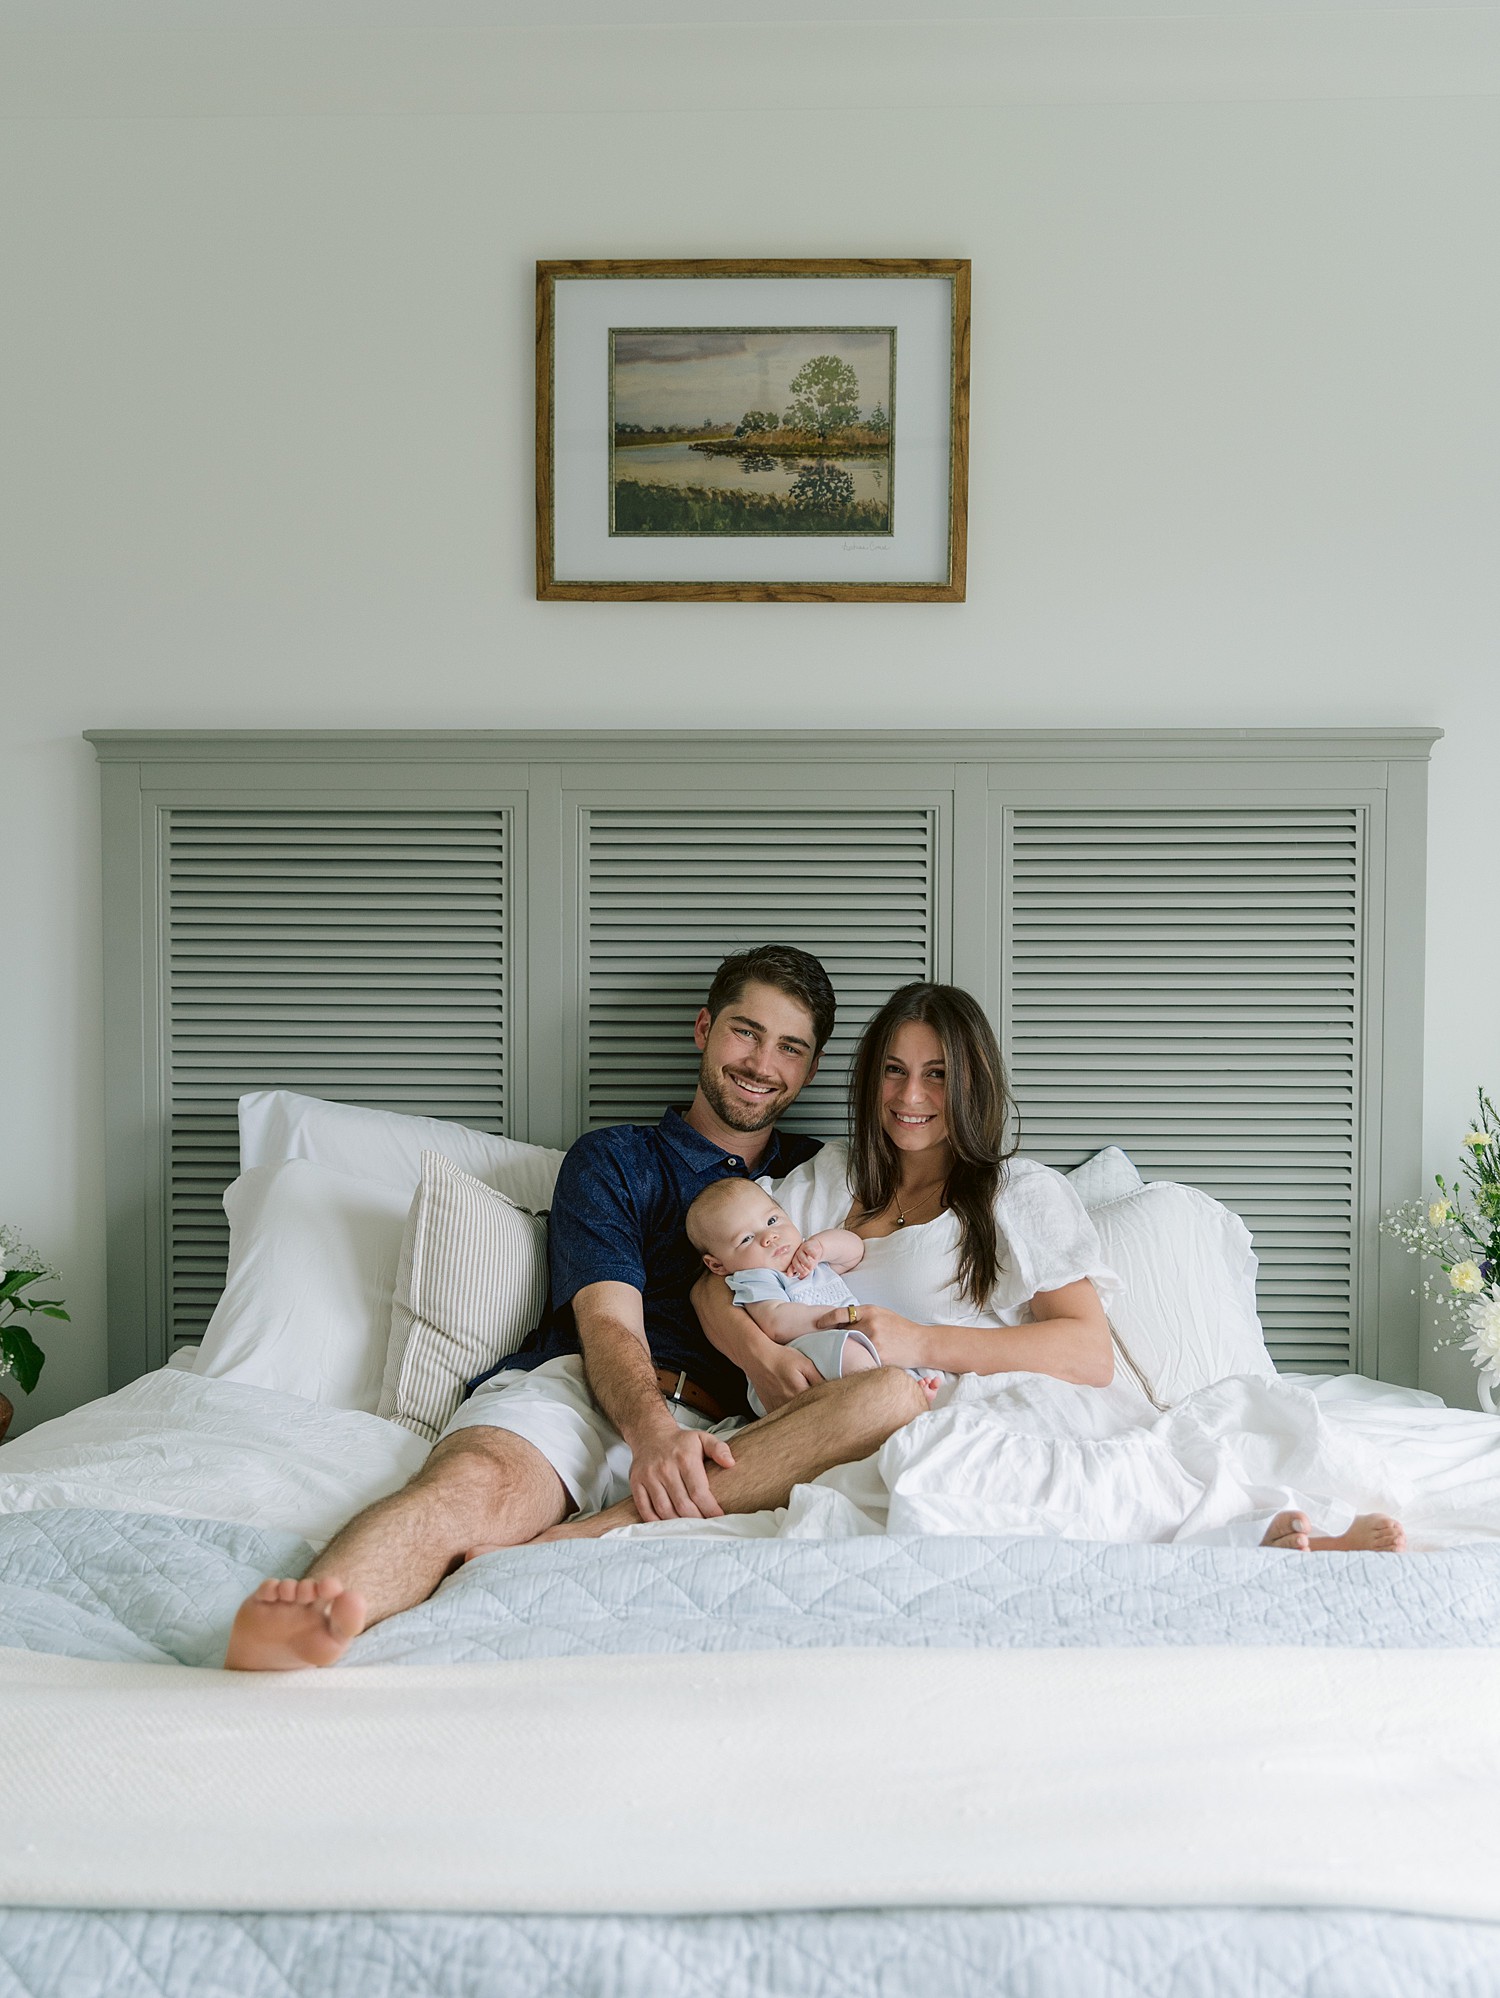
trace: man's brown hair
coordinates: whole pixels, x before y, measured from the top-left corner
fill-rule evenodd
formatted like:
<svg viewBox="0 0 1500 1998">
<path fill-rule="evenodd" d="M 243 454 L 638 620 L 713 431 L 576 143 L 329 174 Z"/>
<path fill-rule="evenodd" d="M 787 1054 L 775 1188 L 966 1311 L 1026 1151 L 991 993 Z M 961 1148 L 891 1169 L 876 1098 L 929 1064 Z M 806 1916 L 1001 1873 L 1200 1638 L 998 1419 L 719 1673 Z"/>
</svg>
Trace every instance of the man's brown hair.
<svg viewBox="0 0 1500 1998">
<path fill-rule="evenodd" d="M 720 1013 L 740 999 L 750 982 L 766 984 L 797 1000 L 808 1010 L 814 1025 L 815 1053 L 820 1053 L 831 1035 L 835 1023 L 836 999 L 831 982 L 819 959 L 796 947 L 780 944 L 765 944 L 725 957 L 716 972 L 705 1003 L 711 1018 L 717 1019 Z"/>
</svg>

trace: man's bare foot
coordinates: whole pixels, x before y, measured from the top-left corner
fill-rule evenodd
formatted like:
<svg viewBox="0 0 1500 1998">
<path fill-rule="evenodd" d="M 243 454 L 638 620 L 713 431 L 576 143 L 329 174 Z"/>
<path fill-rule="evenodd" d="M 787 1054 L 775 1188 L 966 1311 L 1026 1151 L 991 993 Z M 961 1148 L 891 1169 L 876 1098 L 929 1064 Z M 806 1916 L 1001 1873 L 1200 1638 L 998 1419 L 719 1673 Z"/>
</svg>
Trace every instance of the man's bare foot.
<svg viewBox="0 0 1500 1998">
<path fill-rule="evenodd" d="M 315 1580 L 267 1579 L 242 1605 L 234 1620 L 225 1659 L 225 1670 L 289 1670 L 334 1665 L 365 1625 L 365 1600 L 331 1576 Z"/>
<path fill-rule="evenodd" d="M 1287 1511 L 1276 1515 L 1263 1538 L 1261 1545 L 1303 1551 L 1404 1551 L 1407 1544 L 1401 1523 L 1384 1514 L 1358 1515 L 1345 1533 L 1337 1536 L 1312 1535 L 1309 1522 L 1303 1513 Z"/>
</svg>

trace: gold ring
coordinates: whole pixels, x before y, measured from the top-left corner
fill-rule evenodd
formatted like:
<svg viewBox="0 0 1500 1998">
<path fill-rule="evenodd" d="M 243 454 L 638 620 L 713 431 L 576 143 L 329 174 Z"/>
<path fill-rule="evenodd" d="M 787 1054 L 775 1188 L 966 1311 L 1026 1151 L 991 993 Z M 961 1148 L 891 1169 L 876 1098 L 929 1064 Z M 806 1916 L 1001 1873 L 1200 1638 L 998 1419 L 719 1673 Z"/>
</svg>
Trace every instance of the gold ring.
<svg viewBox="0 0 1500 1998">
<path fill-rule="evenodd" d="M 847 1318 L 849 1325 L 854 1326 L 858 1325 L 858 1305 L 852 1302 L 846 1306 L 847 1314 Z"/>
</svg>

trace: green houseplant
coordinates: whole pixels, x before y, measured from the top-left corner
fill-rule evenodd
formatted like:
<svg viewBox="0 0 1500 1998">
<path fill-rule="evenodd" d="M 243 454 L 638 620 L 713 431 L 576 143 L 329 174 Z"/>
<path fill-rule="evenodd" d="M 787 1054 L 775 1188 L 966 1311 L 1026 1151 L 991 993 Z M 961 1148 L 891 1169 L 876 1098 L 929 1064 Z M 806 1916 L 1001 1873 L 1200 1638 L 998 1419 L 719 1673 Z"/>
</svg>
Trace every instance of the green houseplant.
<svg viewBox="0 0 1500 1998">
<path fill-rule="evenodd" d="M 38 1315 L 66 1321 L 70 1316 L 58 1299 L 27 1295 L 32 1287 L 57 1276 L 57 1271 L 21 1240 L 14 1228 L 0 1226 L 0 1372 L 11 1375 L 24 1393 L 30 1394 L 36 1386 L 46 1358 L 24 1320 Z M 4 1436 L 13 1412 L 9 1400 L 0 1393 L 0 1439 Z"/>
<path fill-rule="evenodd" d="M 1389 1214 L 1381 1227 L 1411 1253 L 1438 1265 L 1421 1279 L 1422 1295 L 1447 1309 L 1451 1329 L 1436 1344 L 1449 1346 L 1460 1339 L 1480 1374 L 1481 1400 L 1492 1408 L 1494 1389 L 1500 1385 L 1500 1118 L 1488 1093 L 1478 1090 L 1476 1120 L 1460 1141 L 1463 1157 L 1460 1177 L 1450 1180 L 1435 1174 L 1436 1198 L 1408 1203 Z"/>
</svg>

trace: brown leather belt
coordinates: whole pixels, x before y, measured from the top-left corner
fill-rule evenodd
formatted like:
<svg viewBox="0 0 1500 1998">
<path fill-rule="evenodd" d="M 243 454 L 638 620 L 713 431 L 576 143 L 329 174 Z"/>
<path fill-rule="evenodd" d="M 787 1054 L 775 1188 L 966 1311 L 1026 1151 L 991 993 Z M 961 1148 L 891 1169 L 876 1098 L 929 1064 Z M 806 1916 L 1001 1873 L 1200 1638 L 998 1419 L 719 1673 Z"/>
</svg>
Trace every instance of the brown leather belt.
<svg viewBox="0 0 1500 1998">
<path fill-rule="evenodd" d="M 653 1370 L 658 1387 L 669 1402 L 677 1402 L 714 1421 L 725 1420 L 727 1412 L 714 1397 L 682 1373 L 656 1366 Z"/>
</svg>

